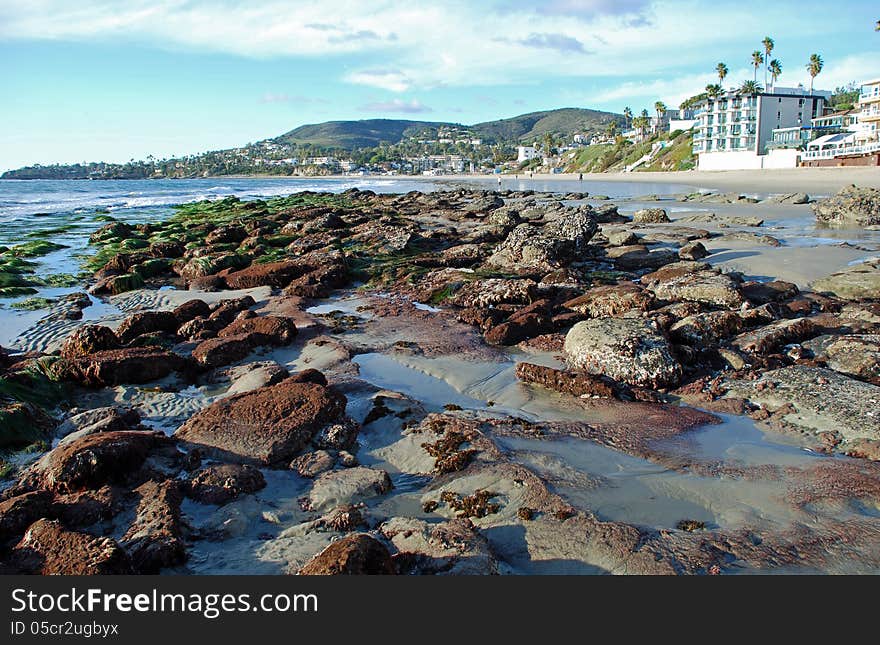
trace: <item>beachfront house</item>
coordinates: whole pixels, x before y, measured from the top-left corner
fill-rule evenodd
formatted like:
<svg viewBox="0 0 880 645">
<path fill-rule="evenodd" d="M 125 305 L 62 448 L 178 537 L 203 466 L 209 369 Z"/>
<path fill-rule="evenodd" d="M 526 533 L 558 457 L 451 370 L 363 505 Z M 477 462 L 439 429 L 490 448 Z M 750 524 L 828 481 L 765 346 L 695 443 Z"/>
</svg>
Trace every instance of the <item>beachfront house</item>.
<svg viewBox="0 0 880 645">
<path fill-rule="evenodd" d="M 774 87 L 771 92 L 748 95 L 731 90 L 716 98 L 706 98 L 698 108 L 695 117 L 699 120 L 694 138 L 694 152 L 698 157 L 699 170 L 758 169 L 772 167 L 795 167 L 798 162 L 797 150 L 766 149 L 773 136 L 773 131 L 785 128 L 798 128 L 811 123 L 814 117 L 824 114 L 824 108 L 832 93 L 818 90 L 810 92 L 799 86 L 795 88 Z"/>
<path fill-rule="evenodd" d="M 534 159 L 541 156 L 536 147 L 532 146 L 517 146 L 517 162 L 520 163 Z"/>
<path fill-rule="evenodd" d="M 802 156 L 802 165 L 815 167 L 828 166 L 880 166 L 880 79 L 863 82 L 860 89 L 859 106 L 846 132 L 821 136 L 808 143 L 806 150 Z"/>
<path fill-rule="evenodd" d="M 697 125 L 698 121 L 695 116 L 695 110 L 689 109 L 685 110 L 675 109 L 670 109 L 662 113 L 661 117 L 655 116 L 651 117 L 651 123 L 650 127 L 651 131 L 656 133 L 661 131 L 672 132 L 679 130 L 685 131 L 690 130 Z"/>
</svg>

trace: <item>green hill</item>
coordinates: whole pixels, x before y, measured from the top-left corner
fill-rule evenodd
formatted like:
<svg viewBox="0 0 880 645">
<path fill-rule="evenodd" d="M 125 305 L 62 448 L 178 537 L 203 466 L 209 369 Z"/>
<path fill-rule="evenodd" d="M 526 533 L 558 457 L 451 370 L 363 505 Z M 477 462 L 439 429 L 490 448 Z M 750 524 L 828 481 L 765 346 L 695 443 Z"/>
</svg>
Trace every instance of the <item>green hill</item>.
<svg viewBox="0 0 880 645">
<path fill-rule="evenodd" d="M 456 124 L 403 120 L 381 119 L 355 121 L 332 121 L 319 124 L 303 125 L 272 140 L 280 144 L 295 144 L 302 145 L 309 144 L 320 147 L 352 149 L 374 147 L 384 142 L 394 144 L 424 128 L 455 125 Z"/>
<path fill-rule="evenodd" d="M 604 130 L 609 122 L 615 121 L 622 125 L 625 117 L 617 114 L 595 110 L 575 108 L 562 108 L 553 110 L 530 113 L 510 118 L 476 124 L 470 128 L 477 134 L 492 141 L 529 142 L 539 139 L 547 133 L 557 135 L 570 136 L 577 133 L 596 133 Z"/>
</svg>

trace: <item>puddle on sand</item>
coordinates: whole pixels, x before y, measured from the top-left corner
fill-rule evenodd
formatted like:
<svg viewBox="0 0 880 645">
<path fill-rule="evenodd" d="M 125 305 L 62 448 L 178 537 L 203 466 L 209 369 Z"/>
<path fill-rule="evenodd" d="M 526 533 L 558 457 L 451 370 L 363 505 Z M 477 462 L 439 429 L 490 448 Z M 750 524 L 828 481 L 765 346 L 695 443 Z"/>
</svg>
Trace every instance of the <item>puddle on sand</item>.
<svg viewBox="0 0 880 645">
<path fill-rule="evenodd" d="M 360 297 L 350 297 L 337 299 L 333 299 L 323 304 L 308 307 L 305 311 L 310 314 L 317 315 L 324 315 L 336 312 L 340 312 L 344 314 L 355 315 L 364 318 L 371 318 L 369 310 L 370 306 L 370 302 L 368 298 Z"/>
<path fill-rule="evenodd" d="M 541 440 L 505 437 L 496 439 L 501 445 L 515 454 L 516 459 L 550 481 L 556 492 L 576 507 L 590 511 L 602 520 L 619 521 L 655 528 L 674 529 L 678 522 L 686 519 L 704 522 L 707 528 L 740 528 L 746 526 L 758 529 L 785 526 L 797 521 L 808 521 L 810 517 L 781 500 L 784 488 L 779 481 L 742 480 L 722 477 L 706 477 L 672 471 L 638 458 L 623 454 L 586 440 L 566 437 L 552 440 Z"/>
<path fill-rule="evenodd" d="M 485 402 L 462 393 L 454 388 L 448 383 L 426 373 L 405 365 L 390 357 L 379 353 L 370 353 L 355 356 L 352 361 L 358 365 L 362 379 L 385 389 L 401 392 L 423 403 L 428 411 L 439 411 L 447 404 L 454 404 L 462 407 L 482 409 L 486 408 Z"/>
</svg>

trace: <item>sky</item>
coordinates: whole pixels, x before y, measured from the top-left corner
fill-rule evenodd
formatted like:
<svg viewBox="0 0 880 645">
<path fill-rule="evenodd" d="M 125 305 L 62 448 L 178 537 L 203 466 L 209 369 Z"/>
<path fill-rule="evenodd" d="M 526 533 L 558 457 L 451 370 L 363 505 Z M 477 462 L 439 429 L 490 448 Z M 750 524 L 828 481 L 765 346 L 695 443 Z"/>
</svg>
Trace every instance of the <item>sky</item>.
<svg viewBox="0 0 880 645">
<path fill-rule="evenodd" d="M 730 69 L 727 85 L 753 78 L 750 56 L 768 34 L 776 41 L 773 56 L 783 63 L 779 86 L 809 85 L 805 64 L 813 52 L 822 55 L 826 67 L 816 82 L 817 89 L 831 89 L 851 82 L 880 77 L 880 5 L 874 0 L 847 0 L 835 4 L 811 0 L 481 0 L 209 0 L 0 0 L 0 171 L 36 163 L 64 163 L 170 157 L 238 146 L 278 135 L 303 124 L 342 119 L 397 118 L 470 124 L 546 109 L 580 107 L 622 112 L 627 105 L 636 113 L 662 99 L 671 108 L 716 80 L 714 66 L 723 61 Z"/>
</svg>

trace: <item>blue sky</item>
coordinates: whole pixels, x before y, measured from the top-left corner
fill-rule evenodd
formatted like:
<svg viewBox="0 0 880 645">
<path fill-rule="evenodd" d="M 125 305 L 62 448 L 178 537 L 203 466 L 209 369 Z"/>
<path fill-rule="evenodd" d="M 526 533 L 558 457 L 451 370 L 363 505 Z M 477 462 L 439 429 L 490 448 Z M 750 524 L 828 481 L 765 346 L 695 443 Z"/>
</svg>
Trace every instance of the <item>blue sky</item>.
<svg viewBox="0 0 880 645">
<path fill-rule="evenodd" d="M 811 52 L 820 52 L 827 64 L 815 87 L 827 88 L 880 75 L 880 34 L 874 31 L 880 8 L 875 0 L 847 0 L 843 3 L 807 0 L 553 0 L 423 1 L 287 0 L 142 0 L 112 1 L 0 0 L 0 171 L 28 164 L 173 156 L 235 146 L 283 133 L 301 124 L 335 119 L 404 118 L 472 123 L 538 110 L 573 106 L 612 110 L 651 108 L 658 98 L 671 106 L 713 81 L 716 62 L 729 65 L 731 85 L 752 77 L 749 58 L 765 35 L 773 36 L 784 71 L 779 83 L 790 87 L 809 80 L 804 66 Z"/>
</svg>

